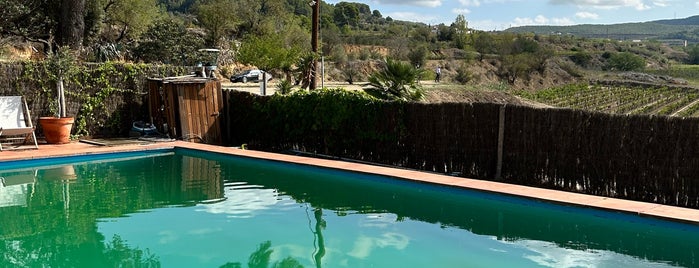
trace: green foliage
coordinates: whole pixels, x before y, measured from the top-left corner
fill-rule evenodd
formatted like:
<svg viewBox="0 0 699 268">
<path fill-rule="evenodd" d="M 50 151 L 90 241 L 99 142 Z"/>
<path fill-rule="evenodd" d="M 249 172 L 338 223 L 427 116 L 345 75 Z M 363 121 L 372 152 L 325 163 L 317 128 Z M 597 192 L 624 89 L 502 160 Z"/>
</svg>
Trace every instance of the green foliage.
<svg viewBox="0 0 699 268">
<path fill-rule="evenodd" d="M 498 70 L 498 74 L 501 78 L 506 79 L 509 84 L 514 84 L 518 78 L 529 78 L 529 74 L 534 71 L 538 71 L 541 72 L 545 66 L 545 62 L 548 57 L 545 55 L 530 53 L 524 53 L 520 54 L 502 55 L 501 64 Z"/>
<path fill-rule="evenodd" d="M 106 257 L 107 262 L 117 267 L 160 267 L 161 265 L 158 257 L 150 252 L 148 249 L 142 250 L 138 248 L 131 248 L 127 242 L 117 235 L 114 235 L 111 242 L 106 243 L 103 252 L 105 259 Z"/>
<path fill-rule="evenodd" d="M 153 22 L 159 19 L 162 15 L 156 0 L 122 0 L 114 1 L 105 5 L 106 15 L 106 24 L 115 27 L 109 27 L 110 31 L 116 31 L 108 36 L 116 37 L 109 42 L 119 43 L 123 38 L 136 39 L 151 26 Z"/>
<path fill-rule="evenodd" d="M 474 49 L 480 53 L 479 60 L 482 61 L 484 57 L 484 55 L 489 54 L 493 54 L 497 52 L 497 48 L 495 44 L 495 40 L 490 33 L 482 32 L 483 31 L 478 31 L 474 33 Z"/>
<path fill-rule="evenodd" d="M 699 80 L 699 66 L 695 65 L 684 65 L 676 64 L 668 68 L 664 69 L 646 70 L 646 72 L 658 75 L 662 75 L 669 76 L 676 78 L 680 78 L 689 80 L 695 83 Z"/>
<path fill-rule="evenodd" d="M 468 69 L 466 65 L 467 64 L 463 64 L 457 69 L 457 73 L 454 79 L 458 82 L 462 84 L 466 84 L 467 83 L 473 79 L 473 75 Z"/>
<path fill-rule="evenodd" d="M 116 44 L 112 43 L 105 44 L 96 44 L 91 47 L 91 51 L 88 55 L 87 61 L 98 62 L 103 62 L 113 60 L 117 60 L 123 58 L 123 53 Z"/>
<path fill-rule="evenodd" d="M 351 62 L 346 64 L 342 67 L 342 74 L 344 75 L 345 81 L 349 83 L 349 84 L 353 84 L 355 81 L 360 79 L 360 74 L 357 70 L 355 65 L 357 64 L 355 63 Z"/>
<path fill-rule="evenodd" d="M 523 77 L 528 78 L 530 73 L 535 71 L 543 74 L 546 66 L 546 61 L 553 56 L 553 52 L 540 46 L 538 42 L 524 35 L 515 35 L 510 33 L 506 33 L 501 36 L 495 41 L 497 45 L 497 50 L 501 55 L 501 63 L 496 74 L 511 84 L 514 84 L 517 79 Z"/>
<path fill-rule="evenodd" d="M 284 95 L 288 94 L 292 91 L 293 87 L 293 83 L 290 81 L 286 79 L 282 79 L 277 85 L 277 93 Z"/>
<path fill-rule="evenodd" d="M 164 19 L 156 22 L 142 37 L 141 41 L 134 50 L 134 56 L 141 61 L 180 65 L 194 65 L 196 62 L 197 50 L 203 47 L 204 43 L 203 39 L 199 36 L 195 34 L 190 34 L 184 24 L 180 21 L 172 19 Z"/>
<path fill-rule="evenodd" d="M 617 114 L 643 114 L 677 116 L 697 116 L 696 112 L 699 108 L 695 101 L 699 101 L 699 90 L 692 88 L 638 87 L 619 85 L 607 85 L 579 83 L 539 90 L 534 92 L 520 91 L 513 92 L 522 97 L 554 106 Z"/>
<path fill-rule="evenodd" d="M 687 60 L 687 63 L 690 64 L 698 65 L 699 63 L 699 44 L 695 44 L 687 48 L 687 50 L 689 57 Z"/>
<path fill-rule="evenodd" d="M 257 250 L 250 254 L 247 265 L 248 268 L 303 268 L 299 261 L 292 257 L 287 257 L 277 262 L 271 264 L 271 256 L 273 252 L 271 241 L 265 241 L 258 246 Z M 242 264 L 239 262 L 229 262 L 219 267 L 222 268 L 243 268 Z"/>
<path fill-rule="evenodd" d="M 628 52 L 621 52 L 617 53 L 611 54 L 609 58 L 605 67 L 607 70 L 618 71 L 637 71 L 641 70 L 645 68 L 645 60 L 641 57 L 632 53 Z"/>
<path fill-rule="evenodd" d="M 358 26 L 360 18 L 360 12 L 358 8 L 356 3 L 341 2 L 336 4 L 333 14 L 334 21 L 337 26 L 341 27 L 348 26 L 352 26 L 354 27 Z"/>
<path fill-rule="evenodd" d="M 361 91 L 349 90 L 338 88 L 324 88 L 311 91 L 305 90 L 295 91 L 288 95 L 277 95 L 262 97 L 245 93 L 232 93 L 231 98 L 233 110 L 231 112 L 238 115 L 232 125 L 246 125 L 245 129 L 236 133 L 235 145 L 246 143 L 255 148 L 270 146 L 277 146 L 271 144 L 285 144 L 292 141 L 305 141 L 308 147 L 296 149 L 327 154 L 339 153 L 350 148 L 357 150 L 364 146 L 372 147 L 372 142 L 379 140 L 396 140 L 395 132 L 383 133 L 380 128 L 387 125 L 380 122 L 388 117 L 383 108 L 391 104 L 377 99 Z M 333 139 L 326 139 L 322 137 L 333 137 Z M 289 148 L 277 148 L 284 150 Z"/>
<path fill-rule="evenodd" d="M 47 58 L 45 67 L 49 78 L 55 81 L 61 80 L 78 72 L 77 59 L 69 47 L 64 46 L 59 48 L 57 52 L 50 54 Z"/>
<path fill-rule="evenodd" d="M 79 71 L 76 64 L 76 59 L 69 47 L 65 46 L 64 47 L 60 47 L 56 53 L 52 54 L 47 58 L 45 66 L 50 79 L 56 81 L 57 110 L 56 117 L 66 117 L 67 114 L 64 85 L 64 80 Z"/>
<path fill-rule="evenodd" d="M 141 103 L 147 77 L 184 75 L 190 69 L 182 67 L 158 66 L 140 64 L 124 64 L 112 62 L 97 64 L 76 64 L 70 74 L 65 76 L 66 83 L 65 96 L 70 115 L 75 116 L 75 124 L 73 128 L 73 134 L 80 136 L 87 136 L 98 134 L 111 136 L 126 135 L 132 122 L 138 120 L 148 120 L 145 116 L 133 108 Z M 40 62 L 24 62 L 18 71 L 21 75 L 13 79 L 11 83 L 16 92 L 29 98 L 28 103 L 33 103 L 32 114 L 37 115 L 55 114 L 58 110 L 54 81 L 48 79 L 48 61 Z"/>
<path fill-rule="evenodd" d="M 280 34 L 285 28 L 296 22 L 289 21 L 292 16 L 288 11 L 284 1 L 276 0 L 261 1 L 257 0 L 234 0 L 235 8 L 231 12 L 241 22 L 238 26 L 239 31 L 238 36 L 243 36 L 248 34 L 259 35 L 257 36 Z"/>
<path fill-rule="evenodd" d="M 580 66 L 584 67 L 588 66 L 592 59 L 592 55 L 589 53 L 585 51 L 579 51 L 569 57 L 574 63 Z"/>
<path fill-rule="evenodd" d="M 235 5 L 233 0 L 211 0 L 203 2 L 196 7 L 196 12 L 202 26 L 207 29 L 208 37 L 207 42 L 209 46 L 218 47 L 223 43 L 223 38 L 230 35 L 230 32 L 234 29 L 238 22 L 236 16 L 230 16 L 231 10 L 235 10 Z"/>
<path fill-rule="evenodd" d="M 56 37 L 55 34 L 57 30 L 60 6 L 60 1 L 39 0 L 33 1 L 0 0 L 0 18 L 0 34 L 4 37 L 15 36 L 42 43 L 46 51 L 50 51 L 51 47 L 54 46 L 53 41 Z"/>
<path fill-rule="evenodd" d="M 577 78 L 581 78 L 585 76 L 584 75 L 580 69 L 575 65 L 568 62 L 560 62 L 559 65 L 559 67 L 565 71 L 570 75 Z"/>
<path fill-rule="evenodd" d="M 387 59 L 382 69 L 370 75 L 368 79 L 371 88 L 366 91 L 372 95 L 381 99 L 394 100 L 416 101 L 422 99 L 424 95 L 422 87 L 418 81 L 424 71 L 406 63 L 395 61 L 391 59 Z"/>
<path fill-rule="evenodd" d="M 427 58 L 428 50 L 426 46 L 418 46 L 412 49 L 411 49 L 409 53 L 408 52 L 408 57 L 410 61 L 410 64 L 414 66 L 424 66 Z"/>
<path fill-rule="evenodd" d="M 574 36 L 592 38 L 598 38 L 601 36 L 615 40 L 629 40 L 638 38 L 638 35 L 644 35 L 646 39 L 679 39 L 688 40 L 691 42 L 695 42 L 699 41 L 699 36 L 695 33 L 699 26 L 693 21 L 682 22 L 681 19 L 667 21 L 676 21 L 680 23 L 669 23 L 658 21 L 650 22 L 626 23 L 606 25 L 596 24 L 588 24 L 564 26 L 528 26 L 516 27 L 508 29 L 505 31 L 516 33 L 533 33 L 537 34 L 564 33 Z"/>
<path fill-rule="evenodd" d="M 467 47 L 469 34 L 468 31 L 468 23 L 463 15 L 459 14 L 456 18 L 454 23 L 451 25 L 451 29 L 453 36 L 454 45 L 456 48 L 463 49 Z"/>
<path fill-rule="evenodd" d="M 301 58 L 302 53 L 302 49 L 295 44 L 286 44 L 282 36 L 278 35 L 269 35 L 261 36 L 249 35 L 243 42 L 238 52 L 238 59 L 241 63 L 253 65 L 259 68 L 267 71 L 275 69 L 279 69 L 285 66 L 290 66 Z"/>
</svg>

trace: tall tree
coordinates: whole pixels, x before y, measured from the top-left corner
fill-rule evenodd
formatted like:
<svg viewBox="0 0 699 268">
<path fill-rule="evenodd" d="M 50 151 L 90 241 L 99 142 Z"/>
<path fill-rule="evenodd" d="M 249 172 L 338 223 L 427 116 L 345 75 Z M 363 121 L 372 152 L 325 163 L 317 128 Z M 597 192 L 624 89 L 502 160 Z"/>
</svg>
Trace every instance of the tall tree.
<svg viewBox="0 0 699 268">
<path fill-rule="evenodd" d="M 281 35 L 268 35 L 262 36 L 248 35 L 246 39 L 243 41 L 239 50 L 238 59 L 240 62 L 253 65 L 266 71 L 280 69 L 287 65 L 297 62 L 301 55 L 302 51 L 299 47 L 293 45 L 287 44 Z"/>
<path fill-rule="evenodd" d="M 59 19 L 58 36 L 59 38 L 58 43 L 62 46 L 68 46 L 74 49 L 81 47 L 82 45 L 85 29 L 85 0 L 61 0 L 61 10 Z"/>
<path fill-rule="evenodd" d="M 336 3 L 333 15 L 334 20 L 335 24 L 340 27 L 345 26 L 358 26 L 360 17 L 360 11 L 356 4 L 345 2 L 341 2 L 337 4 Z"/>
<path fill-rule="evenodd" d="M 454 23 L 450 26 L 453 33 L 453 40 L 456 47 L 462 49 L 466 47 L 468 43 L 467 40 L 469 32 L 468 31 L 468 23 L 463 15 L 459 14 L 456 18 Z"/>
<path fill-rule="evenodd" d="M 155 20 L 159 18 L 161 14 L 157 4 L 156 0 L 108 0 L 104 8 L 106 12 L 106 29 L 115 29 L 116 33 L 107 32 L 105 36 L 108 42 L 119 43 L 125 38 L 130 38 L 135 39 L 149 27 Z"/>
<path fill-rule="evenodd" d="M 485 55 L 489 54 L 493 54 L 497 52 L 495 41 L 491 34 L 482 31 L 478 31 L 474 33 L 474 43 L 473 45 L 476 51 L 479 52 L 479 60 L 482 61 Z"/>
<path fill-rule="evenodd" d="M 204 2 L 196 7 L 197 13 L 199 20 L 203 27 L 207 29 L 208 34 L 208 38 L 207 42 L 209 46 L 219 47 L 224 38 L 230 31 L 234 30 L 237 23 L 237 17 L 231 14 L 231 10 L 235 10 L 235 5 L 233 0 L 210 0 Z"/>
<path fill-rule="evenodd" d="M 699 45 L 695 44 L 696 45 L 691 46 L 686 49 L 689 56 L 688 60 L 687 60 L 689 64 L 693 64 L 695 65 L 699 64 Z"/>
<path fill-rule="evenodd" d="M 279 32 L 285 25 L 286 20 L 290 14 L 286 11 L 286 6 L 283 0 L 236 0 L 235 16 L 239 18 L 241 22 L 239 29 L 241 35 L 245 33 L 253 33 L 257 35 L 275 34 Z"/>
<path fill-rule="evenodd" d="M 204 42 L 202 38 L 198 35 L 188 32 L 185 26 L 182 22 L 172 19 L 164 19 L 155 22 L 141 37 L 141 41 L 134 50 L 134 54 L 137 59 L 147 62 L 159 62 L 168 64 L 183 65 L 190 65 L 195 63 L 197 49 L 201 48 Z"/>
</svg>

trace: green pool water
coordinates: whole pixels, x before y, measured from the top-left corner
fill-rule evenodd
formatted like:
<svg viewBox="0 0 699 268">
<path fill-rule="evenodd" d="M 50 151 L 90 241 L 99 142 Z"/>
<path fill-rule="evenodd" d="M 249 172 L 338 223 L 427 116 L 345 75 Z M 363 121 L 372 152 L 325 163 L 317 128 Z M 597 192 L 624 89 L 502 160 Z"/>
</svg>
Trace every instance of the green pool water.
<svg viewBox="0 0 699 268">
<path fill-rule="evenodd" d="M 524 199 L 432 185 L 412 183 L 377 176 L 178 149 L 161 151 L 0 163 L 0 228 L 0 267 L 409 267 L 699 267 L 699 227 L 620 213 L 557 205 Z"/>
</svg>

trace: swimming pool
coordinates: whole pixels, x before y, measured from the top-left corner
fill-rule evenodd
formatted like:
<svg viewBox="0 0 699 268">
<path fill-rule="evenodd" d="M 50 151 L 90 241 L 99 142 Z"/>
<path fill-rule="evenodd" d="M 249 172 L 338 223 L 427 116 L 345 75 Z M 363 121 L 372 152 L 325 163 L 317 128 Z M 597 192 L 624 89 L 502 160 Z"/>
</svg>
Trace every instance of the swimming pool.
<svg viewBox="0 0 699 268">
<path fill-rule="evenodd" d="M 0 266 L 105 267 L 132 265 L 172 267 L 320 267 L 686 267 L 697 266 L 699 227 L 620 213 L 551 204 L 532 200 L 398 180 L 378 176 L 187 150 L 161 150 L 150 152 L 139 152 L 2 163 L 0 175 L 5 178 L 0 193 L 0 244 L 3 254 Z"/>
</svg>

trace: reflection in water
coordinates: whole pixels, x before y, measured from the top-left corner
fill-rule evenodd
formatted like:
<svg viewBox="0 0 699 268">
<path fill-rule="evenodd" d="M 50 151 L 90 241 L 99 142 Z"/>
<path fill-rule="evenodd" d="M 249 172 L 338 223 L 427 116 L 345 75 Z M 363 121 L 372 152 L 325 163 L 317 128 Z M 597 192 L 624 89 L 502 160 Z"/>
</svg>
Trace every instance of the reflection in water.
<svg viewBox="0 0 699 268">
<path fill-rule="evenodd" d="M 65 168 L 54 167 L 1 171 L 0 204 L 0 266 L 73 267 L 114 267 L 130 261 L 146 266 L 189 267 L 244 267 L 354 267 L 363 266 L 390 267 L 397 265 L 432 267 L 438 266 L 459 267 L 469 264 L 496 267 L 635 266 L 697 266 L 699 230 L 696 226 L 672 224 L 625 215 L 558 206 L 432 186 L 411 184 L 369 176 L 252 160 L 209 155 L 185 151 L 177 154 L 98 163 L 74 163 Z"/>
<path fill-rule="evenodd" d="M 232 218 L 248 218 L 253 217 L 258 213 L 267 209 L 270 209 L 276 206 L 286 206 L 296 204 L 293 201 L 288 199 L 284 200 L 279 197 L 279 193 L 274 189 L 265 189 L 259 185 L 249 185 L 242 182 L 225 183 L 224 194 L 225 197 L 221 200 L 214 202 L 197 205 L 199 211 L 205 211 L 214 214 L 224 214 Z"/>
<path fill-rule="evenodd" d="M 160 262 L 158 257 L 152 254 L 148 249 L 144 250 L 129 247 L 128 244 L 117 235 L 112 237 L 112 241 L 107 243 L 105 247 L 104 254 L 106 256 L 107 262 L 115 267 L 160 267 Z"/>
<path fill-rule="evenodd" d="M 636 268 L 647 267 L 653 267 L 657 268 L 666 267 L 675 267 L 668 264 L 655 262 L 643 264 L 636 261 L 631 257 L 613 252 L 601 250 L 585 250 L 585 251 L 563 248 L 557 246 L 549 242 L 528 240 L 511 242 L 516 246 L 528 249 L 531 253 L 523 257 L 533 261 L 542 267 L 549 267 L 553 268 L 564 267 L 627 267 L 632 266 Z"/>
<path fill-rule="evenodd" d="M 287 257 L 281 260 L 276 262 L 271 266 L 270 266 L 271 260 L 271 256 L 273 252 L 271 248 L 272 244 L 271 241 L 265 241 L 259 245 L 257 250 L 250 255 L 248 260 L 247 267 L 252 268 L 272 268 L 270 267 L 278 268 L 303 268 L 299 261 L 291 257 Z M 239 262 L 229 262 L 219 267 L 222 268 L 243 268 L 242 264 Z"/>
<path fill-rule="evenodd" d="M 322 259 L 325 254 L 325 241 L 323 236 L 322 229 L 326 227 L 326 222 L 322 218 L 323 213 L 321 208 L 315 208 L 314 211 L 314 217 L 316 222 L 315 227 L 314 236 L 315 234 L 314 240 L 315 252 L 313 257 L 317 268 L 322 267 Z"/>
<path fill-rule="evenodd" d="M 403 250 L 408 246 L 409 242 L 409 238 L 403 234 L 397 233 L 385 233 L 378 237 L 374 237 L 362 236 L 358 237 L 355 243 L 354 248 L 347 254 L 360 259 L 366 259 L 370 254 L 374 248 L 379 248 L 392 247 L 398 250 Z"/>
<path fill-rule="evenodd" d="M 27 170 L 29 171 L 7 172 L 0 176 L 0 207 L 8 207 L 17 206 L 26 207 L 27 203 L 33 192 L 34 184 L 36 180 L 36 170 Z"/>
</svg>

